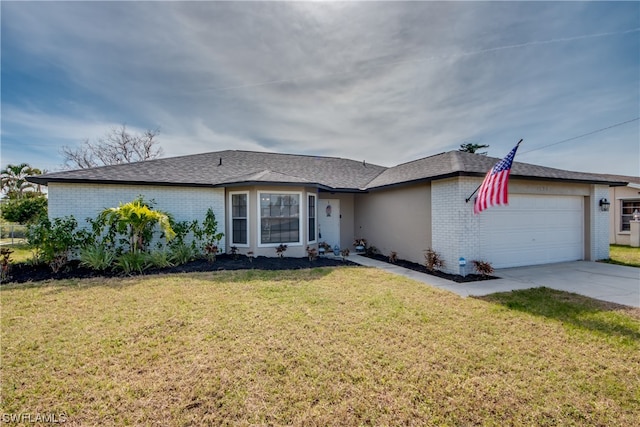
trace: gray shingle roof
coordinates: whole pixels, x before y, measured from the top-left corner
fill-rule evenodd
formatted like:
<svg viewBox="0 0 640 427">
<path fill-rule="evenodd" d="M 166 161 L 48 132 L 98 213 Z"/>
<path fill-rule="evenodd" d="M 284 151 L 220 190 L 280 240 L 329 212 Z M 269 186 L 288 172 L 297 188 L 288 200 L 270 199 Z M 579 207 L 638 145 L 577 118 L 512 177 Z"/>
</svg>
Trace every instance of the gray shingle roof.
<svg viewBox="0 0 640 427">
<path fill-rule="evenodd" d="M 483 176 L 501 159 L 470 153 L 452 151 L 424 158 L 389 168 L 341 158 L 229 150 L 118 165 L 51 173 L 29 178 L 32 182 L 45 185 L 50 182 L 87 182 L 197 186 L 223 186 L 266 183 L 309 185 L 336 191 L 360 191 L 420 181 L 427 181 L 461 175 Z M 511 177 L 625 185 L 625 181 L 609 176 L 562 170 L 524 163 L 514 162 Z"/>
<path fill-rule="evenodd" d="M 431 180 L 462 175 L 483 176 L 501 159 L 482 155 L 458 151 L 450 151 L 399 165 L 386 170 L 367 185 L 368 189 L 378 188 L 410 182 Z M 511 172 L 511 177 L 568 181 L 610 184 L 615 184 L 617 180 L 608 178 L 601 175 L 563 170 L 514 161 Z"/>
<path fill-rule="evenodd" d="M 134 163 L 51 173 L 29 178 L 33 182 L 44 184 L 51 182 L 89 182 L 205 186 L 215 186 L 235 184 L 270 183 L 300 184 L 315 185 L 336 190 L 352 190 L 362 188 L 385 169 L 381 166 L 340 158 L 229 150 L 224 151 L 152 160 Z"/>
</svg>

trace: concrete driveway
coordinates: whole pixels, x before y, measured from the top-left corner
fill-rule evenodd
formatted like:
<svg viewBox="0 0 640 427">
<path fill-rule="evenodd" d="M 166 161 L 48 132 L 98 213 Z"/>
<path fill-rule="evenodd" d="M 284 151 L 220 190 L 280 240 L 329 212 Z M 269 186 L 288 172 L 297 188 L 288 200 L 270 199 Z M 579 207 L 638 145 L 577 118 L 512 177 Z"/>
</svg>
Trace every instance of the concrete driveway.
<svg viewBox="0 0 640 427">
<path fill-rule="evenodd" d="M 575 293 L 597 299 L 640 308 L 640 268 L 603 263 L 584 261 L 571 262 L 495 270 L 495 275 L 502 278 L 497 281 L 514 289 L 519 289 L 545 286 L 549 288 Z"/>
<path fill-rule="evenodd" d="M 467 283 L 458 283 L 360 256 L 354 256 L 349 259 L 360 264 L 380 268 L 393 273 L 402 275 L 442 289 L 448 290 L 462 296 L 480 296 L 500 292 L 506 292 L 519 289 L 526 289 L 545 286 L 553 289 L 576 293 L 593 298 L 634 307 L 640 307 L 640 269 L 636 268 L 596 262 L 580 261 L 503 269 L 499 269 L 493 274 L 501 279 Z"/>
</svg>

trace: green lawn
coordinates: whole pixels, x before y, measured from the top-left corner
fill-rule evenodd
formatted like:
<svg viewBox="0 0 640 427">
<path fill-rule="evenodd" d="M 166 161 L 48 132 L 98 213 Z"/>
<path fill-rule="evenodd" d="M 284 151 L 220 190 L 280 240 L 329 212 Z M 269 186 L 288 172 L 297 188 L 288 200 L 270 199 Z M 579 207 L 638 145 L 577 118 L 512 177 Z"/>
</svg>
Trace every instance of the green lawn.
<svg viewBox="0 0 640 427">
<path fill-rule="evenodd" d="M 634 425 L 640 417 L 640 319 L 638 312 L 550 290 L 467 299 L 371 268 L 338 268 L 287 272 L 224 272 L 56 282 L 31 285 L 2 286 L 1 406 L 3 413 L 64 413 L 69 425 L 501 425 Z"/>
<path fill-rule="evenodd" d="M 615 264 L 627 265 L 631 266 L 640 267 L 640 248 L 633 248 L 629 246 L 614 245 L 610 245 L 610 259 L 606 261 Z"/>
<path fill-rule="evenodd" d="M 8 244 L 0 246 L 0 247 L 9 249 L 14 252 L 11 253 L 10 258 L 12 263 L 24 262 L 28 260 L 33 258 L 33 252 L 24 242 L 19 244 Z"/>
</svg>

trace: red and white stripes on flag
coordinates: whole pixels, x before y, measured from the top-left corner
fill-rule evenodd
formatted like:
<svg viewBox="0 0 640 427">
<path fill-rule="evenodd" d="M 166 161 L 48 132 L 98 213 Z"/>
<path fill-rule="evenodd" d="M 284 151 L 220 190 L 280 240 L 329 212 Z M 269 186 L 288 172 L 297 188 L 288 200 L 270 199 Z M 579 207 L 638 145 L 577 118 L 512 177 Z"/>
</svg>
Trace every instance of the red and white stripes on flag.
<svg viewBox="0 0 640 427">
<path fill-rule="evenodd" d="M 508 181 L 514 157 L 521 141 L 509 152 L 506 157 L 497 163 L 486 175 L 480 187 L 474 203 L 474 214 L 478 214 L 482 211 L 494 205 L 508 205 Z"/>
</svg>

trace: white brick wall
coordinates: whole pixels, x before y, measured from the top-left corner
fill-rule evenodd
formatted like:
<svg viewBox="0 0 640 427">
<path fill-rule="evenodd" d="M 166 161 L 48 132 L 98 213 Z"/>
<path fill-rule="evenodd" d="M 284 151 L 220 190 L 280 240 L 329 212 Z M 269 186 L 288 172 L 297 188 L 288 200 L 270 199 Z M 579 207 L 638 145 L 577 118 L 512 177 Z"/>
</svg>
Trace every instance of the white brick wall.
<svg viewBox="0 0 640 427">
<path fill-rule="evenodd" d="M 87 217 L 94 218 L 105 208 L 116 207 L 121 203 L 127 203 L 142 195 L 147 202 L 153 200 L 155 208 L 171 214 L 177 221 L 181 221 L 197 219 L 201 224 L 208 209 L 212 208 L 218 222 L 218 231 L 225 232 L 225 190 L 221 188 L 214 188 L 154 186 L 117 185 L 103 184 L 84 184 L 50 183 L 48 187 L 49 213 L 50 218 L 73 215 L 81 228 L 88 225 L 85 220 Z M 225 247 L 225 240 L 223 239 L 221 247 Z"/>
<path fill-rule="evenodd" d="M 473 215 L 473 201 L 464 202 L 483 180 L 479 178 L 467 177 L 460 177 L 432 182 L 432 248 L 442 256 L 445 262 L 444 271 L 457 274 L 459 270 L 458 259 L 463 256 L 467 261 L 467 272 L 471 271 L 469 265 L 471 260 L 480 258 L 479 249 L 478 217 Z"/>
<path fill-rule="evenodd" d="M 591 260 L 597 260 L 609 258 L 610 226 L 610 212 L 602 212 L 599 205 L 599 200 L 603 198 L 609 198 L 609 187 L 601 185 L 593 185 L 591 189 L 590 199 L 591 199 L 590 213 L 592 218 L 591 225 Z"/>
</svg>

